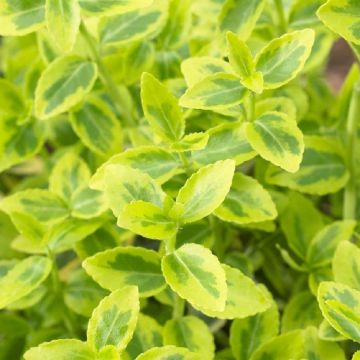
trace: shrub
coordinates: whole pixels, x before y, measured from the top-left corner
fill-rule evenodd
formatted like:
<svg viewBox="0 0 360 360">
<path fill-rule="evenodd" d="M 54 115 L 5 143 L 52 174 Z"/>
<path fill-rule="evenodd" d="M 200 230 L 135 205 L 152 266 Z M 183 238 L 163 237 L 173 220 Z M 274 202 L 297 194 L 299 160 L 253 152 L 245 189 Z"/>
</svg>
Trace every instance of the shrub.
<svg viewBox="0 0 360 360">
<path fill-rule="evenodd" d="M 359 359 L 360 327 L 360 252 L 355 222 L 359 215 L 358 148 L 358 121 L 360 114 L 360 88 L 358 63 L 352 67 L 338 95 L 334 95 L 326 80 L 326 63 L 337 35 L 346 40 L 358 57 L 360 42 L 360 1 L 354 0 L 117 0 L 1 0 L 0 19 L 2 74 L 0 81 L 0 185 L 1 197 L 0 304 L 0 359 L 53 360 L 181 360 L 302 360 L 328 360 Z"/>
</svg>

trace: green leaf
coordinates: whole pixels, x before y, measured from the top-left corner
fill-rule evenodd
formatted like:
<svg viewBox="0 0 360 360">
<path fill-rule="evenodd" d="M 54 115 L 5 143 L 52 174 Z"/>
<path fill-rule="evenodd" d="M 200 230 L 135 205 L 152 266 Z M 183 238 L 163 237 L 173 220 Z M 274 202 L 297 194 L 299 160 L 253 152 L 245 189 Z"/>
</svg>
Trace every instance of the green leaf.
<svg viewBox="0 0 360 360">
<path fill-rule="evenodd" d="M 8 116 L 6 115 L 18 117 L 20 114 L 25 113 L 27 109 L 25 101 L 19 89 L 9 81 L 5 79 L 1 78 L 0 81 L 0 113 L 1 117 Z"/>
<path fill-rule="evenodd" d="M 296 174 L 290 174 L 273 167 L 269 168 L 266 174 L 266 179 L 269 183 L 280 186 L 283 186 L 306 193 L 318 195 L 323 195 L 339 191 L 347 182 L 349 177 L 342 151 L 337 141 L 332 139 L 315 136 L 305 137 L 305 149 L 301 166 Z"/>
<path fill-rule="evenodd" d="M 141 8 L 146 7 L 152 4 L 153 0 L 103 0 L 99 1 L 89 0 L 79 0 L 79 3 L 83 11 L 90 15 L 104 15 L 120 13 L 126 12 L 134 10 Z"/>
<path fill-rule="evenodd" d="M 75 43 L 78 32 L 81 19 L 80 14 L 80 7 L 77 0 L 46 0 L 45 12 L 47 28 L 51 39 L 57 46 L 59 50 L 65 53 L 71 51 Z"/>
<path fill-rule="evenodd" d="M 328 225 L 319 232 L 314 238 L 311 242 L 309 247 L 307 251 L 306 260 L 309 265 L 313 267 L 319 267 L 324 266 L 330 264 L 333 258 L 334 253 L 339 243 L 344 240 L 349 240 L 353 232 L 356 225 L 356 221 L 347 220 L 342 221 L 338 221 Z"/>
<path fill-rule="evenodd" d="M 353 355 L 352 360 L 359 360 L 360 358 L 360 351 L 358 351 Z"/>
<path fill-rule="evenodd" d="M 360 4 L 355 0 L 347 0 L 343 1 L 339 0 L 329 0 L 318 9 L 317 14 L 321 21 L 328 27 L 333 31 L 338 34 L 346 40 L 355 44 L 360 45 L 360 23 L 359 19 L 360 13 Z"/>
<path fill-rule="evenodd" d="M 148 316 L 144 315 L 140 313 L 135 331 L 132 339 L 128 345 L 126 349 L 126 353 L 130 359 L 134 359 L 140 354 L 152 348 L 157 347 L 162 345 L 163 341 L 163 328 L 152 318 Z"/>
<path fill-rule="evenodd" d="M 75 339 L 61 339 L 48 342 L 46 342 L 36 347 L 29 349 L 24 355 L 24 360 L 37 360 L 41 359 L 46 360 L 67 360 L 71 358 L 73 360 L 96 360 L 97 358 L 95 352 L 85 343 L 79 340 Z"/>
<path fill-rule="evenodd" d="M 209 139 L 205 148 L 204 149 L 192 152 L 192 158 L 198 165 L 207 165 L 220 160 L 233 159 L 237 165 L 242 163 L 256 156 L 256 152 L 252 148 L 247 140 L 245 133 L 245 128 L 243 125 L 235 124 L 223 124 L 210 129 L 207 132 Z"/>
<path fill-rule="evenodd" d="M 250 360 L 259 360 L 263 359 L 274 360 L 303 360 L 305 355 L 305 344 L 303 331 L 295 330 L 295 331 L 286 333 L 278 336 L 270 340 L 257 349 L 250 358 Z"/>
<path fill-rule="evenodd" d="M 100 20 L 98 30 L 100 42 L 104 45 L 124 45 L 131 42 L 144 40 L 146 38 L 152 37 L 165 25 L 168 9 L 168 2 L 165 0 L 154 0 L 151 5 L 144 8 L 125 12 L 121 14 L 108 17 L 104 17 Z"/>
<path fill-rule="evenodd" d="M 104 194 L 99 191 L 91 189 L 86 186 L 77 190 L 77 191 L 73 193 L 70 206 L 71 208 L 71 215 L 76 218 L 85 219 L 89 219 L 94 218 L 100 215 L 105 212 L 108 208 L 105 198 Z"/>
<path fill-rule="evenodd" d="M 255 314 L 263 312 L 269 308 L 271 304 L 267 293 L 263 289 L 263 288 L 255 284 L 250 278 L 246 276 L 239 270 L 226 265 L 222 265 L 226 275 L 226 281 L 228 290 L 225 308 L 223 311 L 213 311 L 200 308 L 200 310 L 208 316 L 223 319 L 240 319 L 255 315 Z"/>
<path fill-rule="evenodd" d="M 256 69 L 263 73 L 264 85 L 264 89 L 274 89 L 284 85 L 296 77 L 303 67 L 310 54 L 314 40 L 314 31 L 310 29 L 305 29 L 286 34 L 281 37 L 271 41 L 256 57 Z"/>
<path fill-rule="evenodd" d="M 184 134 L 185 124 L 180 107 L 179 107 L 177 99 L 172 95 L 168 89 L 149 73 L 143 73 L 141 81 L 141 93 L 142 105 L 145 116 L 153 130 L 157 134 L 166 141 L 173 142 L 180 140 Z"/>
<path fill-rule="evenodd" d="M 66 201 L 70 201 L 73 194 L 79 189 L 83 188 L 89 181 L 91 174 L 87 164 L 80 157 L 80 156 L 72 152 L 67 152 L 59 159 L 57 161 L 51 172 L 49 179 L 49 190 L 53 193 L 61 197 Z"/>
<path fill-rule="evenodd" d="M 6 275 L 0 278 L 1 295 L 0 302 L 0 307 L 1 309 L 11 304 L 32 292 L 35 289 L 47 278 L 51 270 L 51 261 L 45 257 L 37 256 L 31 256 L 21 261 L 8 271 Z"/>
<path fill-rule="evenodd" d="M 131 203 L 131 202 L 140 200 L 151 203 L 161 208 L 165 195 L 160 186 L 148 175 L 130 167 L 117 164 L 118 165 L 110 165 L 105 168 L 104 187 L 104 192 L 109 205 L 111 209 L 116 217 L 121 213 L 125 206 Z"/>
<path fill-rule="evenodd" d="M 82 269 L 78 269 L 71 273 L 69 278 L 64 289 L 64 300 L 66 305 L 75 313 L 86 317 L 90 317 L 94 309 L 98 304 L 102 298 L 106 296 L 108 292 L 95 283 Z"/>
<path fill-rule="evenodd" d="M 139 300 L 137 287 L 133 286 L 127 286 L 113 292 L 108 296 L 103 299 L 94 311 L 88 323 L 87 336 L 88 343 L 94 350 L 100 350 L 108 345 L 113 345 L 120 351 L 124 349 L 131 339 L 136 326 L 137 319 L 139 311 Z"/>
<path fill-rule="evenodd" d="M 255 0 L 251 1 L 243 0 L 226 0 L 223 5 L 222 10 L 219 17 L 219 26 L 220 30 L 224 32 L 229 30 L 235 33 L 239 36 L 241 40 L 246 41 L 250 36 L 265 6 L 266 2 L 265 0 Z"/>
<path fill-rule="evenodd" d="M 213 75 L 219 73 L 232 73 L 233 70 L 229 63 L 217 58 L 210 57 L 204 56 L 199 57 L 191 57 L 184 60 L 181 64 L 181 71 L 184 76 L 187 86 L 191 87 L 208 77 L 209 75 Z"/>
<path fill-rule="evenodd" d="M 250 50 L 244 41 L 240 40 L 238 36 L 231 32 L 227 32 L 227 39 L 229 58 L 230 63 L 233 68 L 242 80 L 242 84 L 249 89 L 257 93 L 261 93 L 263 89 L 263 79 L 261 73 L 256 72 L 255 63 Z"/>
<path fill-rule="evenodd" d="M 202 359 L 198 355 L 191 352 L 185 348 L 177 347 L 169 345 L 169 346 L 160 347 L 156 347 L 151 349 L 140 355 L 135 360 L 169 360 L 173 359 L 186 360 L 198 360 Z"/>
<path fill-rule="evenodd" d="M 198 82 L 187 90 L 185 94 L 180 99 L 180 105 L 187 108 L 207 110 L 221 110 L 233 105 L 236 105 L 241 103 L 247 94 L 246 88 L 240 83 L 240 79 L 235 75 L 224 73 L 215 73 L 217 74 L 207 76 L 199 82 Z"/>
<path fill-rule="evenodd" d="M 1 135 L 0 140 L 0 171 L 6 170 L 12 166 L 20 163 L 29 159 L 39 152 L 44 142 L 45 136 L 45 130 L 42 123 L 37 122 L 32 116 L 29 121 L 22 125 L 17 124 L 20 118 L 14 115 L 10 116 L 5 116 L 0 119 L 0 131 Z M 8 98 L 4 99 L 9 105 Z"/>
<path fill-rule="evenodd" d="M 180 318 L 169 320 L 165 323 L 164 330 L 164 345 L 175 345 L 175 346 L 187 348 L 191 351 L 201 356 L 205 359 L 209 359 L 213 358 L 215 349 L 214 340 L 213 336 L 208 327 L 202 320 L 194 316 L 186 316 Z"/>
<path fill-rule="evenodd" d="M 177 142 L 172 144 L 171 149 L 172 150 L 177 152 L 181 152 L 192 151 L 200 150 L 206 147 L 209 137 L 208 133 L 198 132 L 196 133 L 191 133 L 187 135 L 185 135 L 182 139 Z"/>
<path fill-rule="evenodd" d="M 165 240 L 171 238 L 176 234 L 177 228 L 176 222 L 169 217 L 163 209 L 151 203 L 140 200 L 138 201 L 134 201 L 126 205 L 119 214 L 117 224 L 121 227 L 129 230 L 146 238 L 158 240 Z"/>
<path fill-rule="evenodd" d="M 259 182 L 251 177 L 239 173 L 235 173 L 231 187 L 222 205 L 215 210 L 214 214 L 221 219 L 239 224 L 243 224 L 255 222 L 260 222 L 274 219 L 277 215 L 277 211 L 272 199 L 268 192 L 263 188 Z"/>
<path fill-rule="evenodd" d="M 209 215 L 217 208 L 221 205 L 230 189 L 235 168 L 235 162 L 232 160 L 223 160 L 202 168 L 191 176 L 180 190 L 176 199 L 175 207 L 181 208 L 181 221 L 185 223 L 193 222 L 201 219 Z"/>
<path fill-rule="evenodd" d="M 97 67 L 95 63 L 85 60 L 80 57 L 73 55 L 69 55 L 59 58 L 51 63 L 42 74 L 38 82 L 35 95 L 35 108 L 36 116 L 42 119 L 47 119 L 67 111 L 72 107 L 80 102 L 92 88 L 97 77 Z"/>
<path fill-rule="evenodd" d="M 248 140 L 253 148 L 265 159 L 289 172 L 296 172 L 299 168 L 302 158 L 304 150 L 304 143 L 302 133 L 294 121 L 285 114 L 277 112 L 269 112 L 262 115 L 254 121 L 247 124 L 246 129 L 246 133 Z"/>
<path fill-rule="evenodd" d="M 286 332 L 298 329 L 304 329 L 310 326 L 319 326 L 323 318 L 318 306 L 317 301 L 315 296 L 308 291 L 303 291 L 293 295 L 285 307 L 282 319 L 282 332 Z"/>
<path fill-rule="evenodd" d="M 332 260 L 332 267 L 335 281 L 344 284 L 360 291 L 360 250 L 358 246 L 347 241 L 343 241 L 339 243 L 339 244 L 335 252 L 335 254 Z"/>
<path fill-rule="evenodd" d="M 47 190 L 39 189 L 34 189 L 30 190 L 25 190 L 14 194 L 2 199 L 1 204 L 2 211 L 3 211 L 10 215 L 17 213 L 29 215 L 41 223 L 51 225 L 60 222 L 68 217 L 69 211 L 61 198 Z"/>
<path fill-rule="evenodd" d="M 85 260 L 83 266 L 87 273 L 98 283 L 104 288 L 113 291 L 128 285 L 133 285 L 138 287 L 140 296 L 146 297 L 151 296 L 163 290 L 165 286 L 165 281 L 161 269 L 161 257 L 154 251 L 139 247 L 118 247 L 97 254 Z"/>
<path fill-rule="evenodd" d="M 180 164 L 179 160 L 169 152 L 159 147 L 153 146 L 142 146 L 135 148 L 129 149 L 119 154 L 114 156 L 98 168 L 91 180 L 90 185 L 92 188 L 101 190 L 104 186 L 105 168 L 110 165 L 122 164 L 141 171 L 142 172 L 147 174 L 158 182 L 161 183 L 165 182 L 175 175 L 177 171 L 177 168 Z"/>
<path fill-rule="evenodd" d="M 333 341 L 331 342 L 343 341 L 347 339 L 340 334 L 329 324 L 327 320 L 324 319 L 320 325 L 318 332 L 320 338 L 325 341 Z"/>
<path fill-rule="evenodd" d="M 302 29 L 305 27 L 314 27 L 320 24 L 319 20 L 316 15 L 316 11 L 324 2 L 324 0 L 295 0 L 292 5 L 289 12 L 289 27 L 293 29 Z"/>
<path fill-rule="evenodd" d="M 279 315 L 275 302 L 269 309 L 259 314 L 243 319 L 236 319 L 232 322 L 230 330 L 230 342 L 232 351 L 236 360 L 248 360 L 257 348 L 263 344 L 266 343 L 278 334 L 279 328 Z"/>
<path fill-rule="evenodd" d="M 121 142 L 122 132 L 120 122 L 114 115 L 105 102 L 99 98 L 95 97 L 90 97 L 77 109 L 74 110 L 69 118 L 73 129 L 84 144 L 86 146 L 92 151 L 101 156 L 108 157 L 121 151 L 122 147 L 122 140 Z"/>
<path fill-rule="evenodd" d="M 227 291 L 225 272 L 221 266 L 217 257 L 212 254 L 209 250 L 200 245 L 194 244 L 185 244 L 172 253 L 165 256 L 162 260 L 162 270 L 165 277 L 166 281 L 173 290 L 192 304 L 197 307 L 215 311 L 223 311 L 226 303 Z"/>
<path fill-rule="evenodd" d="M 38 30 L 45 25 L 45 0 L 35 0 L 31 1 L 23 0 L 16 1 L 8 0 L 4 0 L 0 7 L 0 20 L 1 26 L 0 31 L 0 35 L 5 36 L 21 36 Z"/>
<path fill-rule="evenodd" d="M 288 205 L 284 208 L 280 218 L 281 227 L 286 237 L 289 246 L 300 258 L 305 260 L 309 245 L 314 237 L 323 227 L 323 223 L 321 215 L 312 202 L 303 196 L 297 193 L 290 193 L 288 200 Z"/>
<path fill-rule="evenodd" d="M 295 120 L 297 119 L 297 110 L 295 104 L 293 100 L 287 97 L 283 96 L 274 97 L 266 98 L 256 102 L 255 109 L 255 117 L 257 118 L 261 116 L 262 114 L 273 111 L 279 112 L 287 114 L 290 119 Z"/>
<path fill-rule="evenodd" d="M 360 291 L 354 290 L 347 286 L 333 282 L 322 282 L 319 287 L 318 292 L 318 302 L 323 315 L 328 322 L 341 334 L 347 338 L 354 340 L 352 341 L 360 342 Z"/>
</svg>

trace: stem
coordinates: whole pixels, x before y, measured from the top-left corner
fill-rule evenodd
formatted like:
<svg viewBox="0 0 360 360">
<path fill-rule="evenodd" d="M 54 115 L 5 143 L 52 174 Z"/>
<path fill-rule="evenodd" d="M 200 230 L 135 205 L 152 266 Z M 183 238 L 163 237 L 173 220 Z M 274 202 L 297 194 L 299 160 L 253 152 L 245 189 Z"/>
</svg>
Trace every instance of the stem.
<svg viewBox="0 0 360 360">
<path fill-rule="evenodd" d="M 131 97 L 126 87 L 118 87 L 111 77 L 100 56 L 96 43 L 83 22 L 81 22 L 80 27 L 80 31 L 86 41 L 90 52 L 93 59 L 97 64 L 99 71 L 100 77 L 103 83 L 108 90 L 118 111 L 123 117 L 128 127 L 133 127 L 136 125 L 134 119 L 131 114 L 132 114 L 132 110 Z"/>
<path fill-rule="evenodd" d="M 186 156 L 183 152 L 178 152 L 180 159 L 182 162 L 185 170 L 187 174 L 187 175 L 191 175 L 192 171 L 192 167 L 189 161 Z"/>
<path fill-rule="evenodd" d="M 58 267 L 56 262 L 56 258 L 54 254 L 50 248 L 47 248 L 48 255 L 50 259 L 52 262 L 51 279 L 52 279 L 53 290 L 56 295 L 61 291 L 61 283 L 60 283 Z"/>
<path fill-rule="evenodd" d="M 285 33 L 287 32 L 287 22 L 282 1 L 283 0 L 274 0 L 275 5 L 278 17 L 279 23 L 280 32 Z"/>
<path fill-rule="evenodd" d="M 185 300 L 175 293 L 174 292 L 175 297 L 174 300 L 174 304 L 172 318 L 177 319 L 175 318 L 180 318 L 183 316 L 185 308 Z"/>
<path fill-rule="evenodd" d="M 357 198 L 356 189 L 356 165 L 357 143 L 357 118 L 360 114 L 360 81 L 354 84 L 347 120 L 346 133 L 347 142 L 346 145 L 346 151 L 348 167 L 350 175 L 350 178 L 345 188 L 344 195 L 343 219 L 356 219 L 356 196 Z"/>
</svg>

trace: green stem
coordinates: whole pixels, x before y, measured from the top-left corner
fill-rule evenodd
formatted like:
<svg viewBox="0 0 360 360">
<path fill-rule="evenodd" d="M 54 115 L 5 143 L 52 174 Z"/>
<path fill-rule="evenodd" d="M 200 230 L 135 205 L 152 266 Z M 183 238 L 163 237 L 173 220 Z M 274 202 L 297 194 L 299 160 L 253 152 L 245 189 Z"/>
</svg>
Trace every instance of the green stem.
<svg viewBox="0 0 360 360">
<path fill-rule="evenodd" d="M 280 32 L 285 33 L 287 32 L 287 22 L 285 14 L 283 5 L 282 0 L 274 0 L 275 5 L 278 17 L 279 23 Z"/>
<path fill-rule="evenodd" d="M 59 274 L 58 267 L 56 262 L 56 258 L 54 254 L 50 248 L 47 248 L 48 256 L 52 262 L 51 278 L 52 280 L 53 290 L 56 295 L 58 295 L 61 291 L 61 283 L 59 278 Z"/>
<path fill-rule="evenodd" d="M 111 77 L 100 56 L 96 43 L 91 35 L 88 31 L 83 21 L 80 25 L 80 31 L 86 41 L 87 44 L 92 57 L 97 64 L 99 71 L 100 77 L 103 83 L 108 90 L 113 100 L 116 107 L 119 112 L 123 117 L 128 127 L 133 127 L 136 125 L 135 120 L 132 115 L 132 109 L 131 96 L 128 91 L 126 87 L 118 87 Z"/>
<path fill-rule="evenodd" d="M 356 165 L 357 143 L 357 125 L 358 116 L 360 116 L 360 81 L 354 84 L 348 115 L 346 130 L 346 137 L 347 141 L 346 148 L 347 160 L 348 168 L 350 175 L 349 180 L 345 188 L 344 194 L 343 217 L 345 219 L 356 219 L 356 200 L 357 196 L 356 189 Z"/>
<path fill-rule="evenodd" d="M 177 319 L 175 318 L 180 318 L 183 316 L 185 308 L 185 300 L 183 299 L 178 295 L 174 293 L 175 297 L 174 300 L 174 304 L 172 318 Z"/>
<path fill-rule="evenodd" d="M 194 171 L 192 171 L 192 166 L 186 156 L 183 152 L 178 152 L 180 159 L 182 162 L 185 170 L 188 175 L 192 175 L 190 174 Z"/>
</svg>

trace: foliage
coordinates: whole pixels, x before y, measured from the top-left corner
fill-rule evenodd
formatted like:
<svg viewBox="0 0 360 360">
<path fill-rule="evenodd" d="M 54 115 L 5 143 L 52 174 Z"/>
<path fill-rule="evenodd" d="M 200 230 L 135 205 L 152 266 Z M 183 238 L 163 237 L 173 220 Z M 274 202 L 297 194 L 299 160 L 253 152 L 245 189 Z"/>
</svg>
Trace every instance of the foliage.
<svg viewBox="0 0 360 360">
<path fill-rule="evenodd" d="M 358 57 L 360 53 L 360 1 L 354 0 L 0 0 L 0 286 L 0 359 L 18 360 L 182 360 L 331 360 L 360 359 L 360 257 L 358 223 L 360 213 L 359 152 L 360 76 L 358 64 L 353 65 L 338 95 L 333 94 L 326 80 L 326 67 L 332 45 L 339 36 L 346 40 Z"/>
</svg>

